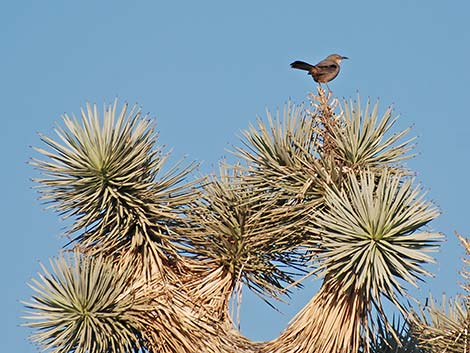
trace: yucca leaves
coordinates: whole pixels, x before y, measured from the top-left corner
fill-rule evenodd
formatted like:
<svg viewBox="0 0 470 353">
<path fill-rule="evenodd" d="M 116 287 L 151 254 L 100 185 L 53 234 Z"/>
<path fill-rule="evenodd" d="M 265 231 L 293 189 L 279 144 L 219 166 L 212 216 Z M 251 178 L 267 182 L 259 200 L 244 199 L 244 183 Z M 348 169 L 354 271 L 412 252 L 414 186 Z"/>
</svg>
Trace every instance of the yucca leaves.
<svg viewBox="0 0 470 353">
<path fill-rule="evenodd" d="M 441 234 L 422 231 L 414 233 L 440 214 L 431 202 L 423 201 L 424 195 L 419 187 L 413 186 L 413 180 L 402 178 L 385 170 L 381 173 L 363 172 L 357 176 L 351 174 L 341 190 L 334 186 L 328 187 L 325 199 L 325 210 L 315 215 L 321 228 L 321 245 L 323 250 L 317 257 L 319 268 L 332 285 L 341 287 L 345 291 L 358 291 L 373 301 L 378 301 L 381 294 L 393 299 L 405 293 L 400 279 L 416 286 L 416 280 L 429 273 L 421 266 L 434 260 L 426 253 L 436 249 L 436 242 L 441 238 Z"/>
<path fill-rule="evenodd" d="M 369 101 L 363 110 L 359 99 L 355 102 L 344 101 L 339 114 L 334 113 L 335 101 L 329 102 L 320 88 L 318 96 L 313 96 L 312 101 L 313 111 L 307 111 L 302 107 L 289 103 L 284 106 L 282 118 L 279 111 L 274 117 L 268 110 L 266 123 L 258 118 L 256 127 L 251 125 L 243 134 L 243 146 L 236 148 L 234 154 L 247 162 L 251 181 L 259 189 L 283 191 L 286 195 L 288 202 L 294 197 L 319 204 L 324 194 L 324 183 L 341 183 L 343 173 L 348 171 L 375 170 L 386 167 L 400 172 L 402 168 L 398 163 L 412 157 L 413 138 L 403 139 L 411 129 L 407 129 L 388 136 L 397 119 L 392 117 L 393 110 L 390 108 L 379 118 L 378 102 L 372 107 Z"/>
<path fill-rule="evenodd" d="M 292 275 L 296 267 L 300 265 L 300 256 L 293 251 L 302 241 L 304 217 L 299 216 L 303 208 L 279 204 L 279 199 L 275 193 L 261 192 L 246 181 L 244 172 L 222 165 L 220 176 L 211 178 L 203 187 L 202 197 L 192 206 L 189 217 L 196 226 L 187 235 L 187 251 L 193 254 L 196 259 L 222 267 L 232 276 L 234 286 L 240 280 L 247 284 L 250 288 L 263 295 L 275 296 L 283 287 L 283 283 L 290 283 L 294 281 Z"/>
<path fill-rule="evenodd" d="M 256 127 L 252 125 L 243 133 L 243 147 L 237 147 L 234 154 L 248 162 L 250 183 L 259 190 L 268 192 L 272 190 L 284 192 L 288 200 L 294 196 L 314 201 L 322 196 L 319 192 L 318 173 L 319 166 L 317 151 L 320 143 L 316 134 L 317 122 L 307 115 L 303 107 L 289 103 L 284 106 L 282 119 L 279 111 L 274 117 L 268 110 L 267 114 L 268 124 L 258 118 Z"/>
<path fill-rule="evenodd" d="M 132 267 L 118 269 L 114 267 L 102 257 L 89 257 L 75 253 L 69 256 L 63 256 L 51 261 L 52 273 L 42 266 L 43 273 L 39 274 L 39 278 L 32 280 L 31 287 L 35 293 L 30 302 L 25 303 L 29 314 L 26 318 L 29 322 L 25 325 L 36 329 L 36 333 L 32 335 L 32 341 L 38 343 L 42 349 L 54 352 L 138 352 L 141 346 L 140 332 L 144 323 L 139 318 L 138 312 L 147 309 L 145 300 L 137 300 L 131 286 L 134 274 Z"/>
<path fill-rule="evenodd" d="M 413 156 L 410 152 L 413 148 L 412 142 L 415 138 L 410 138 L 404 141 L 401 139 L 411 130 L 409 128 L 389 136 L 387 134 L 399 118 L 391 116 L 393 112 L 391 108 L 387 109 L 381 118 L 379 118 L 378 109 L 378 102 L 374 106 L 368 101 L 363 111 L 359 98 L 356 103 L 344 101 L 342 107 L 342 120 L 340 124 L 329 131 L 330 143 L 332 147 L 334 155 L 344 166 L 356 170 L 366 168 L 370 169 L 381 168 L 387 165 L 394 165 Z"/>
<path fill-rule="evenodd" d="M 126 196 L 126 187 L 132 186 L 133 190 L 144 190 L 150 185 L 159 162 L 155 157 L 162 152 L 152 151 L 156 137 L 153 133 L 149 120 L 140 119 L 140 111 L 132 109 L 127 116 L 127 104 L 122 111 L 115 123 L 116 101 L 113 106 L 107 107 L 102 127 L 96 107 L 87 106 L 87 110 L 82 112 L 81 120 L 64 115 L 63 119 L 65 128 L 58 127 L 55 131 L 63 144 L 41 134 L 41 139 L 52 148 L 52 152 L 40 148 L 36 148 L 40 153 L 49 158 L 50 162 L 34 160 L 33 165 L 39 168 L 52 178 L 45 180 L 37 180 L 50 188 L 41 190 L 43 200 L 53 202 L 58 210 L 68 214 L 74 212 L 86 217 L 81 223 L 92 223 L 95 209 L 100 209 L 102 205 L 98 201 L 98 197 L 104 206 L 111 200 L 117 188 L 121 190 L 124 197 Z"/>
<path fill-rule="evenodd" d="M 171 249 L 172 225 L 180 221 L 181 208 L 195 196 L 189 184 L 183 184 L 184 179 L 194 167 L 179 169 L 178 165 L 164 172 L 164 165 L 168 157 L 156 143 L 157 138 L 151 119 L 141 115 L 141 111 L 134 106 L 129 112 L 127 104 L 117 113 L 117 101 L 105 108 L 102 122 L 96 106 L 87 105 L 85 110 L 81 110 L 81 120 L 64 114 L 63 118 L 64 126 L 54 129 L 61 143 L 41 134 L 41 139 L 49 146 L 49 150 L 36 148 L 46 159 L 33 159 L 31 164 L 38 168 L 45 177 L 33 180 L 38 183 L 42 199 L 67 217 L 74 216 L 74 222 L 67 234 L 78 233 L 76 240 L 80 241 L 80 246 L 91 251 L 105 251 L 111 254 L 119 254 L 123 251 L 134 250 L 150 242 L 157 242 L 160 248 Z"/>
</svg>

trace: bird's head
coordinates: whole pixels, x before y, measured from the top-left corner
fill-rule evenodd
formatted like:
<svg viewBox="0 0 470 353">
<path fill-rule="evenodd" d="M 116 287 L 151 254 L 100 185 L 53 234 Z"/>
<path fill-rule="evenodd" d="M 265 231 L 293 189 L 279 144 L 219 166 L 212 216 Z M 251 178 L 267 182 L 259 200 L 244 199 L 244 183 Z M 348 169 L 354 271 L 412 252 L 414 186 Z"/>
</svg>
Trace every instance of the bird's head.
<svg viewBox="0 0 470 353">
<path fill-rule="evenodd" d="M 340 64 L 342 60 L 347 59 L 348 59 L 348 57 L 339 55 L 340 54 L 332 54 L 327 57 L 326 60 L 330 60 L 336 62 L 338 64 Z"/>
</svg>

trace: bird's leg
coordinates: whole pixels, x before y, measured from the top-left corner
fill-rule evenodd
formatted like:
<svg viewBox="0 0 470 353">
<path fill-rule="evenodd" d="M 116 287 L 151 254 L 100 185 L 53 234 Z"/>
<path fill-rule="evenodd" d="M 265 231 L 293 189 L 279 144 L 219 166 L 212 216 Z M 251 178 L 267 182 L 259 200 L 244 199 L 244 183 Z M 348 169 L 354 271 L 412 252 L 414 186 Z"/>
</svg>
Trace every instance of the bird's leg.
<svg viewBox="0 0 470 353">
<path fill-rule="evenodd" d="M 325 83 L 327 87 L 329 92 L 332 93 L 333 93 L 331 89 L 329 87 L 327 83 Z"/>
</svg>

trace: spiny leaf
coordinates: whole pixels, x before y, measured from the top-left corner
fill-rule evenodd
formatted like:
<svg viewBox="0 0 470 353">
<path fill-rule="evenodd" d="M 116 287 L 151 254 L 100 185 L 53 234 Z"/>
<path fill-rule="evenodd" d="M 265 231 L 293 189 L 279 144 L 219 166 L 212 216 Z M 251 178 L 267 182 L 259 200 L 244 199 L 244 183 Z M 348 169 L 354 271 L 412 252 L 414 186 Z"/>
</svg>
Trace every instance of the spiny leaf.
<svg viewBox="0 0 470 353">
<path fill-rule="evenodd" d="M 164 166 L 168 156 L 157 143 L 157 135 L 154 130 L 153 122 L 135 106 L 129 110 L 127 104 L 117 113 L 117 99 L 113 104 L 105 108 L 102 121 L 96 106 L 86 105 L 86 109 L 82 110 L 80 119 L 64 114 L 63 119 L 64 127 L 55 128 L 58 140 L 42 135 L 41 139 L 51 149 L 36 148 L 46 159 L 33 159 L 31 163 L 41 171 L 44 177 L 36 179 L 42 200 L 48 203 L 66 217 L 74 217 L 74 222 L 67 235 L 78 233 L 74 239 L 83 247 L 95 251 L 105 248 L 108 254 L 132 250 L 156 240 L 165 251 L 173 251 L 172 241 L 177 240 L 172 227 L 182 221 L 183 208 L 196 197 L 193 189 L 194 183 L 184 183 L 186 177 L 195 168 L 194 164 L 180 169 L 181 163 L 164 172 Z"/>
<path fill-rule="evenodd" d="M 136 313 L 145 308 L 145 302 L 136 301 L 130 285 L 134 272 L 133 267 L 119 270 L 114 267 L 102 257 L 89 257 L 75 253 L 71 256 L 63 256 L 50 261 L 52 272 L 48 271 L 45 266 L 41 265 L 43 273 L 39 275 L 39 279 L 33 279 L 31 286 L 35 293 L 31 301 L 24 303 L 28 309 L 28 315 L 23 317 L 29 321 L 24 325 L 34 328 L 36 332 L 31 336 L 32 341 L 38 344 L 42 349 L 57 353 L 73 351 L 77 353 L 84 352 L 138 352 L 142 345 L 139 332 L 143 324 Z"/>
<path fill-rule="evenodd" d="M 382 293 L 388 297 L 394 298 L 405 293 L 400 279 L 416 286 L 416 280 L 429 273 L 421 266 L 434 260 L 425 253 L 436 248 L 436 243 L 442 236 L 436 233 L 423 232 L 414 233 L 440 214 L 430 202 L 424 201 L 419 187 L 414 187 L 412 179 L 403 178 L 385 170 L 381 173 L 363 172 L 356 176 L 352 173 L 342 189 L 332 186 L 327 188 L 325 209 L 316 214 L 319 226 L 323 229 L 321 246 L 325 250 L 318 256 L 319 268 L 331 282 L 341 283 L 342 289 L 364 292 L 364 295 L 372 295 L 372 301 L 379 301 L 378 293 Z"/>
<path fill-rule="evenodd" d="M 359 98 L 356 103 L 344 101 L 342 106 L 343 112 L 343 124 L 338 124 L 330 132 L 332 136 L 335 156 L 349 167 L 354 169 L 361 168 L 359 169 L 367 168 L 372 169 L 387 165 L 392 165 L 410 158 L 414 156 L 408 153 L 413 149 L 412 142 L 414 138 L 403 141 L 401 140 L 410 130 L 409 128 L 387 137 L 387 134 L 396 122 L 397 117 L 392 118 L 392 108 L 387 109 L 380 120 L 378 120 L 378 103 L 375 104 L 370 112 L 370 102 L 367 103 L 363 113 Z"/>
</svg>

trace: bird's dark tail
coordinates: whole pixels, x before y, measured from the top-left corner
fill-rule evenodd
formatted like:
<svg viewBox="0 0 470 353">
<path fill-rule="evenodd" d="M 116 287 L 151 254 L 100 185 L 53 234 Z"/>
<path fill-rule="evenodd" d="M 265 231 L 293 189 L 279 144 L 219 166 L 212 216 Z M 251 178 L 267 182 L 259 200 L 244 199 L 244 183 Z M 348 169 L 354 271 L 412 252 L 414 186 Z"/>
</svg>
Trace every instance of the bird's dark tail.
<svg viewBox="0 0 470 353">
<path fill-rule="evenodd" d="M 290 65 L 292 68 L 309 71 L 313 68 L 313 65 L 307 63 L 302 61 L 296 61 L 290 64 Z"/>
</svg>

